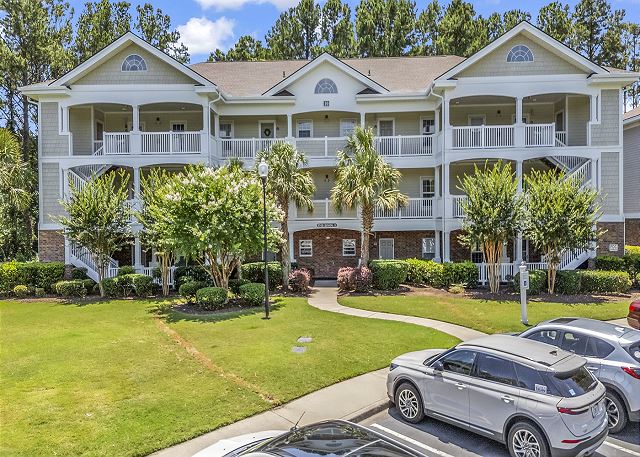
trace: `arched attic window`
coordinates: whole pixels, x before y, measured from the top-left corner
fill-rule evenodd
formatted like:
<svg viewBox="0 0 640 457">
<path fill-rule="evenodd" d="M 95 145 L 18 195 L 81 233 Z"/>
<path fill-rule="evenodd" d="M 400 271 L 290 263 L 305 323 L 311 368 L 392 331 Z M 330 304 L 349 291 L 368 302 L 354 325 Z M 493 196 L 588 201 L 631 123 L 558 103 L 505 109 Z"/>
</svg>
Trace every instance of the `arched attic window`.
<svg viewBox="0 0 640 457">
<path fill-rule="evenodd" d="M 146 62 L 140 55 L 136 54 L 131 54 L 125 58 L 120 69 L 124 72 L 145 71 L 147 70 L 147 66 Z"/>
<path fill-rule="evenodd" d="M 327 78 L 323 78 L 316 85 L 314 93 L 317 94 L 334 94 L 338 93 L 337 86 L 332 80 Z"/>
<path fill-rule="evenodd" d="M 515 45 L 508 53 L 507 58 L 507 62 L 534 62 L 534 56 L 531 50 L 527 46 L 523 45 Z"/>
</svg>

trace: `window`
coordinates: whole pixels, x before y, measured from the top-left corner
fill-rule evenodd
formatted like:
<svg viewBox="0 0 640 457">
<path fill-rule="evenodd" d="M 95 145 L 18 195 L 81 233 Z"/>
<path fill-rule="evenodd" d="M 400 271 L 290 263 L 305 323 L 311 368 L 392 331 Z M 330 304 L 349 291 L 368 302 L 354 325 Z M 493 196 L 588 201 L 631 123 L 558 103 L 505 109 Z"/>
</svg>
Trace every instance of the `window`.
<svg viewBox="0 0 640 457">
<path fill-rule="evenodd" d="M 446 372 L 447 371 L 466 375 L 470 375 L 476 355 L 476 353 L 468 350 L 457 350 L 446 355 L 440 359 Z"/>
<path fill-rule="evenodd" d="M 343 239 L 342 242 L 342 255 L 345 256 L 355 256 L 356 254 L 356 240 L 354 239 Z"/>
<path fill-rule="evenodd" d="M 350 136 L 354 132 L 356 125 L 356 120 L 354 119 L 341 119 L 340 122 L 340 135 L 341 137 L 345 137 Z"/>
<path fill-rule="evenodd" d="M 312 136 L 312 132 L 313 124 L 311 120 L 300 120 L 298 121 L 297 122 L 297 137 L 300 138 L 311 138 Z"/>
<path fill-rule="evenodd" d="M 186 129 L 186 122 L 182 121 L 171 121 L 170 126 L 170 131 L 175 132 L 184 132 Z"/>
<path fill-rule="evenodd" d="M 317 84 L 314 91 L 315 94 L 337 94 L 338 92 L 336 84 L 332 80 L 327 78 L 322 78 Z"/>
<path fill-rule="evenodd" d="M 219 133 L 220 138 L 232 138 L 233 136 L 233 123 L 231 122 L 220 122 L 219 126 L 220 130 L 220 135 Z"/>
<path fill-rule="evenodd" d="M 595 337 L 589 337 L 588 341 L 585 355 L 588 357 L 602 358 L 606 358 L 615 348 L 610 344 L 605 341 Z"/>
<path fill-rule="evenodd" d="M 481 248 L 479 244 L 480 243 L 475 243 L 471 250 L 471 261 L 476 264 L 485 262 L 484 261 L 484 256 Z"/>
<path fill-rule="evenodd" d="M 125 72 L 142 71 L 147 71 L 147 66 L 146 62 L 140 55 L 136 54 L 131 54 L 125 58 L 123 62 L 121 67 L 121 71 Z"/>
<path fill-rule="evenodd" d="M 436 132 L 435 131 L 435 120 L 433 119 L 423 119 L 425 118 L 421 119 L 421 134 L 424 135 L 431 135 Z"/>
<path fill-rule="evenodd" d="M 563 335 L 561 345 L 560 347 L 564 350 L 580 355 L 586 354 L 586 349 L 588 337 L 586 335 L 565 331 Z"/>
<path fill-rule="evenodd" d="M 490 381 L 497 382 L 513 386 L 517 386 L 517 379 L 513 362 L 495 356 L 479 353 L 476 368 L 476 373 L 477 377 Z"/>
<path fill-rule="evenodd" d="M 434 197 L 435 193 L 435 177 L 421 177 L 421 192 L 422 198 L 430 198 Z"/>
<path fill-rule="evenodd" d="M 527 46 L 523 45 L 515 45 L 508 53 L 507 58 L 507 62 L 534 62 L 534 56 L 531 50 Z"/>
<path fill-rule="evenodd" d="M 388 136 L 394 136 L 394 120 L 392 119 L 382 119 L 378 121 L 378 135 L 383 137 Z"/>
<path fill-rule="evenodd" d="M 558 335 L 559 337 L 559 332 L 555 330 L 540 330 L 530 334 L 525 338 L 555 346 L 559 346 Z"/>
<path fill-rule="evenodd" d="M 435 238 L 422 238 L 422 258 L 431 260 L 435 258 Z"/>
<path fill-rule="evenodd" d="M 299 256 L 302 257 L 312 257 L 313 255 L 313 244 L 312 240 L 300 240 L 299 243 Z"/>
<path fill-rule="evenodd" d="M 478 115 L 469 115 L 468 118 L 468 125 L 471 126 L 481 126 L 486 124 L 486 117 L 483 113 Z"/>
<path fill-rule="evenodd" d="M 514 363 L 519 387 L 530 390 L 535 392 L 544 394 L 548 392 L 548 388 L 538 371 L 530 367 L 516 363 Z"/>
</svg>

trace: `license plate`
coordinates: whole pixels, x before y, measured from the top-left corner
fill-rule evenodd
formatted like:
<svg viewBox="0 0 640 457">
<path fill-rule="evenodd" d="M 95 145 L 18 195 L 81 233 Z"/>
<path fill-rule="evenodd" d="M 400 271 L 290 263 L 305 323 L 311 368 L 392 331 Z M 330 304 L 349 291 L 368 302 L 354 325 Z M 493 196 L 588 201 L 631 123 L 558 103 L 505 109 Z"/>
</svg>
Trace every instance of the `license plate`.
<svg viewBox="0 0 640 457">
<path fill-rule="evenodd" d="M 592 416 L 595 418 L 596 417 L 602 412 L 602 404 L 599 402 L 591 407 Z"/>
</svg>

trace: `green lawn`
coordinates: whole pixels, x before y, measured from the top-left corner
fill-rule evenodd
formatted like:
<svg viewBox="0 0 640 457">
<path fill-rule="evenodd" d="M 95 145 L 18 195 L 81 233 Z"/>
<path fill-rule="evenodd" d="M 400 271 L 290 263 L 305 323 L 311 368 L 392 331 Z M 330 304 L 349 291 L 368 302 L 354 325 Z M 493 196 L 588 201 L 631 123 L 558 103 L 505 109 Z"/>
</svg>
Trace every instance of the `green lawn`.
<svg viewBox="0 0 640 457">
<path fill-rule="evenodd" d="M 1 419 L 0 455 L 22 456 L 57 455 L 143 455 L 240 419 L 338 381 L 387 365 L 395 355 L 420 348 L 452 346 L 457 340 L 444 334 L 405 324 L 363 319 L 323 312 L 311 307 L 302 299 L 286 299 L 274 310 L 270 321 L 263 320 L 258 312 L 228 314 L 214 319 L 203 319 L 166 310 L 156 318 L 158 303 L 151 301 L 104 301 L 80 305 L 57 302 L 0 301 L 0 413 Z M 299 336 L 310 336 L 314 339 L 305 354 L 293 354 L 291 350 Z M 201 354 L 195 358 L 184 346 L 197 349 Z"/>
<path fill-rule="evenodd" d="M 520 331 L 526 328 L 520 321 L 520 303 L 513 301 L 499 301 L 442 296 L 405 295 L 403 296 L 349 296 L 338 298 L 341 305 L 375 311 L 429 318 L 457 324 L 488 333 Z M 584 317 L 605 320 L 620 318 L 627 316 L 629 300 L 614 302 L 570 304 L 540 302 L 528 302 L 528 317 L 530 325 L 557 317 Z"/>
</svg>

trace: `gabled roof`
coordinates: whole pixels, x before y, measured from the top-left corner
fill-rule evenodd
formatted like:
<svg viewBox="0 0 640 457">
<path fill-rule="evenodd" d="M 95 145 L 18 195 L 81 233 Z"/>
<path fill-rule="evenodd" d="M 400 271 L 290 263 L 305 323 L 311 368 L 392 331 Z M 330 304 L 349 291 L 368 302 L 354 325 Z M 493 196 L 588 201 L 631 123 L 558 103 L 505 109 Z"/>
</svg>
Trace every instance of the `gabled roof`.
<svg viewBox="0 0 640 457">
<path fill-rule="evenodd" d="M 189 77 L 199 84 L 206 86 L 215 86 L 215 84 L 192 69 L 166 54 L 133 33 L 129 31 L 79 65 L 56 80 L 51 82 L 48 86 L 61 86 L 69 84 L 73 81 L 83 76 L 121 50 L 133 43 L 139 46 L 158 58 Z"/>
<path fill-rule="evenodd" d="M 640 106 L 624 113 L 624 124 L 628 124 L 638 122 L 640 122 Z"/>
<path fill-rule="evenodd" d="M 453 78 L 462 71 L 479 61 L 490 53 L 509 40 L 519 34 L 523 34 L 529 38 L 536 41 L 545 48 L 569 61 L 586 72 L 598 74 L 609 73 L 608 70 L 596 64 L 526 21 L 522 21 L 517 25 L 464 61 L 449 70 L 436 79 L 440 80 L 444 80 Z"/>
</svg>

